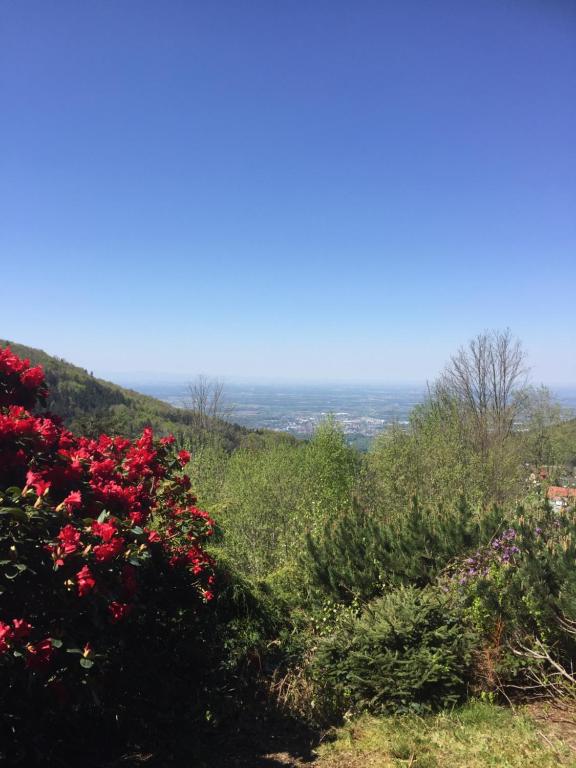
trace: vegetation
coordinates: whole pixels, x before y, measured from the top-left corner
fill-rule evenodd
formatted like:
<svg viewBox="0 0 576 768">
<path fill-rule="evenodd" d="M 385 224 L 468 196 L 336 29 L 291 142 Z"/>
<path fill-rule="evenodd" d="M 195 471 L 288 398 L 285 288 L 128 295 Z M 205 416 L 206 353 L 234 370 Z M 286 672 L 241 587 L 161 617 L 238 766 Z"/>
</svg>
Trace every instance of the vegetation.
<svg viewBox="0 0 576 768">
<path fill-rule="evenodd" d="M 474 637 L 463 622 L 463 608 L 456 596 L 430 587 L 423 589 L 400 587 L 371 602 L 358 618 L 350 618 L 341 624 L 337 631 L 320 643 L 314 662 L 322 684 L 344 710 L 383 712 L 423 711 L 453 706 L 464 698 L 470 670 Z"/>
<path fill-rule="evenodd" d="M 45 379 L 48 391 L 47 408 L 51 413 L 62 418 L 64 425 L 74 433 L 89 436 L 97 436 L 102 433 L 133 438 L 141 434 L 144 428 L 151 427 L 158 436 L 174 435 L 180 445 L 195 448 L 206 441 L 206 435 L 210 434 L 210 441 L 220 446 L 223 450 L 231 451 L 247 439 L 255 441 L 267 434 L 263 431 L 252 431 L 219 417 L 221 412 L 214 412 L 212 408 L 202 410 L 194 409 L 198 405 L 208 406 L 206 402 L 192 398 L 188 408 L 177 408 L 156 399 L 97 378 L 87 371 L 58 358 L 51 356 L 40 350 L 0 339 L 0 347 L 10 346 L 13 352 L 22 359 L 28 359 L 33 366 L 41 365 L 45 373 Z"/>
<path fill-rule="evenodd" d="M 353 739 L 359 759 L 375 742 L 381 765 L 520 765 L 545 765 L 565 759 L 563 748 L 540 746 L 528 722 L 485 702 L 507 701 L 518 693 L 564 691 L 566 702 L 575 699 L 572 666 L 576 658 L 576 515 L 572 506 L 551 507 L 545 498 L 548 481 L 571 482 L 576 448 L 574 425 L 544 391 L 524 385 L 522 348 L 506 333 L 484 334 L 458 353 L 404 431 L 393 427 L 363 454 L 348 445 L 335 422 L 327 419 L 309 442 L 298 442 L 266 433 L 243 433 L 234 444 L 223 439 L 217 410 L 196 404 L 190 424 L 177 410 L 116 388 L 133 416 L 127 434 L 138 422 L 179 425 L 178 440 L 154 438 L 148 426 L 140 438 L 78 436 L 55 423 L 33 400 L 43 396 L 43 373 L 11 352 L 1 351 L 0 480 L 0 643 L 6 754 L 26 765 L 49 753 L 57 764 L 75 764 L 80 739 L 68 741 L 55 725 L 64 706 L 73 729 L 107 734 L 106 755 L 93 740 L 94 763 L 130 751 L 148 750 L 164 764 L 195 761 L 216 728 L 230 729 L 241 713 L 259 705 L 317 729 L 359 717 L 322 756 L 320 765 L 347 765 L 346 739 Z M 55 411 L 78 368 L 47 363 L 57 392 L 50 405 Z M 103 430 L 116 403 L 90 410 L 90 435 Z M 79 429 L 85 417 L 77 399 L 72 421 Z M 93 392 L 114 393 L 95 379 Z M 499 743 L 507 730 L 511 745 Z"/>
<path fill-rule="evenodd" d="M 427 717 L 411 716 L 379 718 L 365 716 L 351 723 L 340 731 L 336 740 L 321 747 L 319 768 L 398 768 L 409 765 L 425 768 L 497 768 L 555 768 L 559 766 L 574 766 L 574 751 L 553 736 L 544 738 L 528 715 L 524 713 L 515 714 L 511 710 L 493 706 L 486 702 L 474 702 L 461 709 Z"/>
</svg>

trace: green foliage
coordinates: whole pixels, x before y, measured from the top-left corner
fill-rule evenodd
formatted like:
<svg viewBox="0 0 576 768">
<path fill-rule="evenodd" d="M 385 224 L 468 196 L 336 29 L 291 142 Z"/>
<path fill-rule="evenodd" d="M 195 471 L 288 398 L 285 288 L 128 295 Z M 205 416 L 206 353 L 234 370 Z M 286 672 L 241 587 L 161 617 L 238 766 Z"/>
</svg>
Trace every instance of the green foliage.
<svg viewBox="0 0 576 768">
<path fill-rule="evenodd" d="M 373 712 L 396 711 L 424 711 L 454 704 L 464 696 L 470 667 L 473 638 L 463 623 L 461 607 L 452 597 L 430 587 L 423 589 L 401 587 L 370 603 L 359 618 L 350 620 L 333 635 L 321 641 L 314 662 L 314 669 L 318 678 L 344 707 Z"/>
<path fill-rule="evenodd" d="M 222 547 L 241 572 L 259 578 L 268 577 L 271 572 L 296 562 L 303 547 L 307 531 L 320 531 L 327 519 L 350 507 L 359 456 L 345 443 L 342 433 L 334 422 L 329 421 L 321 426 L 310 442 L 294 443 L 290 441 L 268 440 L 263 444 L 242 446 L 228 458 L 221 450 L 202 450 L 191 462 L 191 473 L 200 503 L 219 519 L 223 532 Z"/>
<path fill-rule="evenodd" d="M 13 352 L 22 358 L 29 358 L 33 365 L 41 364 L 45 372 L 45 378 L 49 391 L 47 406 L 50 411 L 63 419 L 64 425 L 77 434 L 95 436 L 105 433 L 133 438 L 140 434 L 146 426 L 151 426 L 157 435 L 174 434 L 183 447 L 194 446 L 203 441 L 194 425 L 193 414 L 153 398 L 97 378 L 87 371 L 37 349 L 9 342 Z M 233 450 L 251 433 L 249 429 L 218 419 L 212 419 L 210 425 L 211 439 L 227 451 Z M 0 348 L 9 343 L 0 339 Z"/>
<path fill-rule="evenodd" d="M 403 585 L 423 586 L 432 582 L 441 570 L 455 557 L 489 539 L 496 527 L 500 514 L 496 508 L 483 515 L 475 514 L 463 498 L 457 506 L 446 510 L 441 507 L 434 510 L 425 509 L 415 498 L 404 515 L 390 518 L 365 511 L 357 503 L 348 511 L 327 523 L 321 536 L 308 538 L 307 556 L 304 561 L 311 583 L 323 593 L 339 601 L 348 602 L 357 596 L 366 601 L 380 594 L 387 588 Z"/>
<path fill-rule="evenodd" d="M 424 504 L 451 504 L 463 494 L 472 505 L 487 507 L 494 503 L 503 504 L 517 501 L 523 492 L 524 466 L 527 452 L 517 433 L 513 433 L 479 450 L 475 440 L 474 426 L 466 418 L 457 402 L 449 397 L 432 394 L 424 403 L 415 407 L 411 415 L 408 429 L 393 427 L 375 440 L 367 456 L 367 474 L 364 492 L 365 504 L 374 509 L 383 508 L 399 513 L 404 507 L 407 499 L 416 494 Z"/>
<path fill-rule="evenodd" d="M 213 612 L 206 622 L 206 642 L 214 643 L 216 661 L 215 665 L 228 686 L 233 678 L 237 685 L 249 685 L 254 671 L 262 672 L 262 665 L 267 657 L 271 656 L 270 641 L 284 633 L 289 626 L 288 612 L 282 600 L 263 585 L 258 585 L 238 573 L 230 562 L 219 552 L 216 576 L 219 588 L 214 601 Z"/>
<path fill-rule="evenodd" d="M 559 659 L 570 664 L 576 655 L 576 637 L 564 630 L 559 617 L 576 620 L 576 519 L 573 510 L 567 509 L 559 514 L 553 511 L 547 503 L 531 508 L 519 508 L 508 522 L 509 527 L 500 538 L 494 538 L 489 547 L 462 565 L 460 582 L 464 582 L 460 588 L 466 600 L 468 616 L 487 642 L 497 643 L 498 647 L 496 670 L 501 680 L 506 681 L 518 674 L 527 663 L 510 653 L 509 648 L 529 644 L 533 638 L 553 647 Z"/>
</svg>

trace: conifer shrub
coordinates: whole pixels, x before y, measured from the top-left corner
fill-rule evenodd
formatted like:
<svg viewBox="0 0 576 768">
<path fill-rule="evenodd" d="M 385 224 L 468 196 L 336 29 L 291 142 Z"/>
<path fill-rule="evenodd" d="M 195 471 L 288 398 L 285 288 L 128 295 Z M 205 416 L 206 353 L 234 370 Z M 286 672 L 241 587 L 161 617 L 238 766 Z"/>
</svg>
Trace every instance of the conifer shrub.
<svg viewBox="0 0 576 768">
<path fill-rule="evenodd" d="M 465 696 L 471 664 L 474 636 L 464 625 L 461 604 L 451 595 L 434 588 L 401 587 L 371 602 L 358 618 L 351 618 L 334 633 L 320 642 L 313 663 L 314 674 L 325 695 L 331 698 L 337 711 L 366 711 L 377 713 L 387 712 L 428 711 L 453 705 Z"/>
<path fill-rule="evenodd" d="M 370 600 L 389 589 L 404 585 L 421 587 L 434 582 L 439 573 L 455 558 L 489 540 L 501 519 L 501 512 L 496 508 L 480 514 L 475 513 L 463 498 L 451 509 L 430 509 L 423 507 L 415 497 L 404 515 L 391 517 L 366 511 L 357 504 L 328 523 L 319 537 L 308 537 L 303 565 L 312 586 L 322 594 L 340 602 L 349 603 L 355 599 Z"/>
</svg>

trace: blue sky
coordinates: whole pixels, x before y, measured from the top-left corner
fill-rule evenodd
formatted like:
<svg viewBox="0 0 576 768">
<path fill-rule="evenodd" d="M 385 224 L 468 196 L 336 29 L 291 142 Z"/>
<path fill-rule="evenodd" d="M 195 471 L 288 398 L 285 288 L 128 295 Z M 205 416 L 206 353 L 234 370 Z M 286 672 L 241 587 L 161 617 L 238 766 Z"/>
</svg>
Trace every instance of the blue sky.
<svg viewBox="0 0 576 768">
<path fill-rule="evenodd" d="M 536 381 L 576 383 L 574 300 L 576 259 L 576 4 L 570 0 L 422 0 L 341 2 L 337 0 L 250 1 L 134 0 L 0 0 L 0 336 L 43 348 L 103 375 L 163 373 L 188 376 L 200 371 L 224 377 L 394 381 L 431 379 L 456 347 L 483 329 L 510 327 L 524 342 Z"/>
</svg>

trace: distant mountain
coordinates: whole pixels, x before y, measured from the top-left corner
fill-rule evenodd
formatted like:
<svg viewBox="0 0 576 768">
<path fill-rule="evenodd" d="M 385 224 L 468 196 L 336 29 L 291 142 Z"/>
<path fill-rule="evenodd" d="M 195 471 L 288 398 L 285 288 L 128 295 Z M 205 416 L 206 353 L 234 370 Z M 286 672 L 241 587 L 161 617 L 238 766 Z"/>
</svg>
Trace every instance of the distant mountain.
<svg viewBox="0 0 576 768">
<path fill-rule="evenodd" d="M 23 358 L 28 358 L 33 365 L 43 365 L 50 394 L 47 409 L 61 417 L 68 428 L 79 434 L 96 435 L 103 432 L 133 437 L 141 433 L 144 426 L 151 426 L 157 435 L 174 434 L 180 443 L 194 447 L 209 439 L 216 440 L 229 452 L 245 442 L 258 442 L 258 434 L 268 439 L 274 434 L 261 430 L 253 430 L 219 419 L 210 419 L 208 428 L 198 428 L 195 414 L 184 409 L 174 407 L 153 397 L 141 394 L 95 377 L 86 370 L 37 349 L 0 339 L 0 348 L 9 345 L 14 353 Z"/>
</svg>

